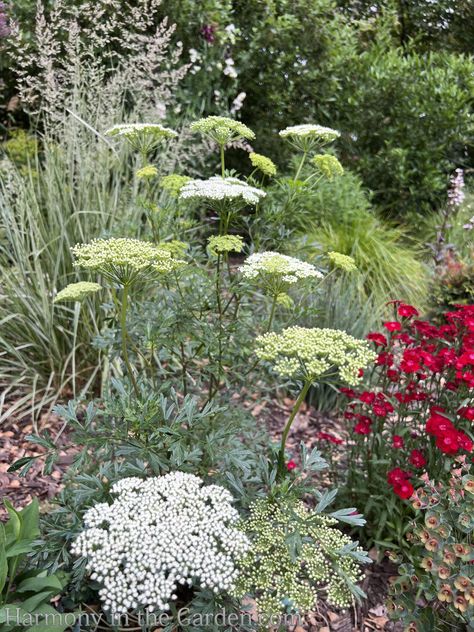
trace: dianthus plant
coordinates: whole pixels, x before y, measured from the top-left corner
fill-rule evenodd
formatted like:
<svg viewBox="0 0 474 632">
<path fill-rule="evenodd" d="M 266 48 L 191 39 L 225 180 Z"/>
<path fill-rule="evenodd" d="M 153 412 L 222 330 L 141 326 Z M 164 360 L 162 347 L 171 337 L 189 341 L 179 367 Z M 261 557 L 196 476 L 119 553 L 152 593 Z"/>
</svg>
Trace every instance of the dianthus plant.
<svg viewBox="0 0 474 632">
<path fill-rule="evenodd" d="M 184 589 L 210 589 L 217 593 L 233 591 L 238 574 L 236 561 L 248 551 L 250 544 L 247 536 L 237 528 L 238 512 L 232 505 L 232 497 L 228 491 L 217 485 L 204 485 L 202 479 L 188 473 L 174 472 L 164 476 L 146 479 L 126 478 L 114 484 L 111 491 L 113 499 L 111 503 L 97 504 L 86 512 L 84 519 L 85 528 L 73 545 L 73 554 L 87 559 L 87 567 L 92 579 L 102 584 L 99 594 L 105 610 L 115 614 L 144 611 L 169 611 L 173 601 L 179 601 Z"/>
<path fill-rule="evenodd" d="M 474 477 L 471 473 L 472 465 L 463 457 L 459 457 L 446 482 L 435 483 L 424 474 L 421 484 L 413 494 L 411 501 L 416 514 L 410 525 L 407 537 L 410 543 L 411 560 L 399 566 L 399 577 L 392 582 L 389 613 L 392 619 L 401 619 L 408 630 L 415 632 L 430 632 L 436 630 L 474 629 L 474 548 L 472 542 L 474 530 Z M 401 557 L 398 562 L 405 561 Z"/>
<path fill-rule="evenodd" d="M 418 318 L 418 312 L 415 307 L 397 301 L 393 303 L 394 319 L 384 323 L 384 331 L 369 333 L 367 337 L 377 354 L 375 362 L 366 376 L 365 386 L 357 389 L 342 389 L 348 400 L 344 413 L 348 434 L 349 455 L 348 488 L 352 498 L 367 493 L 367 500 L 376 516 L 380 537 L 385 521 L 393 521 L 396 515 L 404 512 L 402 502 L 412 497 L 416 480 L 425 473 L 435 480 L 446 480 L 457 457 L 470 454 L 473 449 L 473 434 L 474 408 L 472 404 L 472 395 L 474 387 L 474 306 L 463 306 L 444 314 L 444 323 L 436 324 Z M 403 528 L 398 534 L 403 540 Z"/>
<path fill-rule="evenodd" d="M 256 596 L 256 604 L 260 613 L 271 614 L 282 612 L 295 612 L 302 614 L 313 609 L 320 597 L 325 596 L 328 603 L 338 607 L 346 607 L 352 604 L 353 599 L 365 596 L 356 584 L 362 577 L 360 564 L 371 561 L 362 549 L 338 528 L 338 516 L 354 524 L 364 524 L 361 516 L 342 511 L 331 514 L 322 513 L 328 502 L 328 494 L 321 496 L 316 508 L 310 509 L 301 501 L 287 496 L 281 499 L 269 498 L 256 501 L 250 508 L 250 514 L 243 524 L 244 531 L 252 543 L 250 550 L 239 563 L 241 573 L 237 583 L 237 594 L 241 597 L 249 593 Z"/>
<path fill-rule="evenodd" d="M 292 423 L 312 384 L 324 382 L 340 381 L 353 385 L 360 383 L 364 369 L 377 358 L 366 341 L 359 340 L 342 331 L 329 329 L 294 327 L 286 328 L 280 333 L 271 332 L 257 338 L 256 343 L 256 353 L 257 357 L 271 364 L 274 371 L 281 377 L 289 378 L 303 384 L 302 388 L 283 432 L 279 456 L 278 471 L 281 478 L 285 472 L 285 445 Z"/>
</svg>

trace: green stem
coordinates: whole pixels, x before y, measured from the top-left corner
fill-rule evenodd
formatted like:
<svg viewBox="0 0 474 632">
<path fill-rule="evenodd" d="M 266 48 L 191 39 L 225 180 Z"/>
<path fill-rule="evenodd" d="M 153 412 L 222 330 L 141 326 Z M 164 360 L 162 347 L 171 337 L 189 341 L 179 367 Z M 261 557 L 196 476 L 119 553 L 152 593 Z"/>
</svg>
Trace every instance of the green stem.
<svg viewBox="0 0 474 632">
<path fill-rule="evenodd" d="M 220 145 L 220 151 L 221 169 L 221 173 L 223 179 L 225 176 L 225 160 L 224 149 L 224 145 Z"/>
<path fill-rule="evenodd" d="M 122 355 L 136 396 L 139 397 L 139 390 L 129 359 L 127 347 L 127 338 L 126 319 L 128 302 L 129 286 L 125 285 L 123 289 L 120 316 L 121 339 Z"/>
<path fill-rule="evenodd" d="M 285 472 L 285 452 L 286 442 L 293 422 L 301 406 L 304 401 L 312 383 L 312 380 L 307 380 L 304 384 L 303 388 L 298 397 L 291 412 L 290 416 L 283 432 L 280 448 L 278 462 L 278 479 L 283 479 Z"/>
<path fill-rule="evenodd" d="M 307 151 L 306 150 L 303 154 L 302 159 L 300 163 L 294 178 L 293 182 L 296 183 L 300 174 L 306 159 L 307 155 Z"/>
<path fill-rule="evenodd" d="M 270 331 L 273 321 L 274 318 L 278 295 L 276 293 L 273 298 L 270 315 L 269 318 L 266 329 L 266 334 Z"/>
</svg>

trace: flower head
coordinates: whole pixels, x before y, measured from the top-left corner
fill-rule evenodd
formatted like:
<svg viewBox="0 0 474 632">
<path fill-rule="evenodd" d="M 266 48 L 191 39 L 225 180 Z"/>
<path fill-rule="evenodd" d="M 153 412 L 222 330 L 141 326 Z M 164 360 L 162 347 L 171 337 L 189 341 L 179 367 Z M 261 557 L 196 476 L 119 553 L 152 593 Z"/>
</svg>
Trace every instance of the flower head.
<svg viewBox="0 0 474 632">
<path fill-rule="evenodd" d="M 199 132 L 215 141 L 219 146 L 224 146 L 234 141 L 244 139 L 249 140 L 253 140 L 255 136 L 254 132 L 244 124 L 240 122 L 230 118 L 219 116 L 209 116 L 194 122 L 190 125 L 190 129 L 195 132 Z"/>
<path fill-rule="evenodd" d="M 332 180 L 336 177 L 340 176 L 344 173 L 344 169 L 339 161 L 336 157 L 329 154 L 318 154 L 312 158 L 312 162 L 320 173 L 325 176 L 328 180 Z"/>
<path fill-rule="evenodd" d="M 279 136 L 287 140 L 298 149 L 304 151 L 308 151 L 315 146 L 322 146 L 335 140 L 340 136 L 340 132 L 330 128 L 315 124 L 301 124 L 294 126 L 290 126 L 279 132 Z"/>
<path fill-rule="evenodd" d="M 97 271 L 110 280 L 125 285 L 129 285 L 140 277 L 170 272 L 185 264 L 185 262 L 172 257 L 168 250 L 158 247 L 150 243 L 135 239 L 123 238 L 112 238 L 108 239 L 96 239 L 87 244 L 78 244 L 72 248 L 75 259 L 75 266 L 89 270 Z"/>
<path fill-rule="evenodd" d="M 73 283 L 66 286 L 63 290 L 59 291 L 54 299 L 53 303 L 75 301 L 81 301 L 88 296 L 102 289 L 98 283 L 90 282 L 83 282 Z"/>
<path fill-rule="evenodd" d="M 323 378 L 328 379 L 336 375 L 343 381 L 353 385 L 358 384 L 361 380 L 359 370 L 366 367 L 375 360 L 376 354 L 370 350 L 367 342 L 354 338 L 345 332 L 339 330 L 296 327 L 285 328 L 281 333 L 271 332 L 256 338 L 256 355 L 261 359 L 272 363 L 276 373 L 282 376 L 313 381 Z"/>
<path fill-rule="evenodd" d="M 229 203 L 241 207 L 248 204 L 255 205 L 267 194 L 263 191 L 249 185 L 245 182 L 233 177 L 225 178 L 218 176 L 214 176 L 207 180 L 192 180 L 187 183 L 181 188 L 179 197 L 182 199 L 201 200 L 209 204 L 214 208 L 220 203 Z"/>
<path fill-rule="evenodd" d="M 177 137 L 177 132 L 160 124 L 150 123 L 133 123 L 129 124 L 117 124 L 105 131 L 105 136 L 116 137 L 122 137 L 127 140 L 134 150 L 138 151 L 143 154 L 147 154 L 158 146 L 161 141 Z"/>
<path fill-rule="evenodd" d="M 197 585 L 216 591 L 232 591 L 238 574 L 235 562 L 249 550 L 249 539 L 235 527 L 239 518 L 237 510 L 231 506 L 232 498 L 228 491 L 217 485 L 205 486 L 200 478 L 188 473 L 173 472 L 164 476 L 146 479 L 126 478 L 114 484 L 112 488 L 113 502 L 97 504 L 86 512 L 84 519 L 85 529 L 79 536 L 72 547 L 72 554 L 86 558 L 91 578 L 103 585 L 99 593 L 104 609 L 118 614 L 142 607 L 150 610 L 169 610 L 171 600 L 176 599 L 181 586 Z"/>
<path fill-rule="evenodd" d="M 358 269 L 353 258 L 347 255 L 342 254 L 337 252 L 332 251 L 328 253 L 328 257 L 331 263 L 334 267 L 339 268 L 346 272 L 353 272 L 358 270 Z"/>
<path fill-rule="evenodd" d="M 158 170 L 156 166 L 150 164 L 143 167 L 136 172 L 136 177 L 139 179 L 151 179 L 157 176 L 158 172 Z"/>
<path fill-rule="evenodd" d="M 322 273 L 313 265 L 295 258 L 280 254 L 276 252 L 268 251 L 261 253 L 255 253 L 249 256 L 240 268 L 243 278 L 261 284 L 266 292 L 273 296 L 286 292 L 289 287 L 302 281 L 312 278 L 323 278 Z"/>
<path fill-rule="evenodd" d="M 244 245 L 243 237 L 236 235 L 222 235 L 220 236 L 211 236 L 208 241 L 209 249 L 210 253 L 216 256 L 220 254 L 225 254 L 231 252 L 241 253 Z"/>
<path fill-rule="evenodd" d="M 163 177 L 160 182 L 162 188 L 168 192 L 172 197 L 178 197 L 179 194 L 183 186 L 187 184 L 191 179 L 190 177 L 177 174 L 170 174 Z"/>
<path fill-rule="evenodd" d="M 276 166 L 271 159 L 263 155 L 253 152 L 249 154 L 249 158 L 253 167 L 258 169 L 264 174 L 271 177 L 275 175 L 277 171 Z"/>
</svg>

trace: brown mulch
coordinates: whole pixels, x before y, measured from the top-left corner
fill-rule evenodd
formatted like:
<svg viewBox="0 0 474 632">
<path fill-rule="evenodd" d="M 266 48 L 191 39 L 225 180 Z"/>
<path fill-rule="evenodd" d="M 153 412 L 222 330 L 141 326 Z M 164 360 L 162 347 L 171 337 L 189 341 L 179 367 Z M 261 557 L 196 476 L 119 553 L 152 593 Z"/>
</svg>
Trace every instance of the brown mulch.
<svg viewBox="0 0 474 632">
<path fill-rule="evenodd" d="M 26 436 L 35 432 L 29 419 L 13 420 L 0 429 L 0 521 L 7 517 L 2 501 L 6 497 L 17 508 L 22 508 L 36 497 L 44 504 L 55 496 L 61 488 L 64 474 L 78 449 L 68 445 L 67 433 L 63 431 L 63 421 L 52 413 L 41 416 L 38 425 L 39 432 L 48 431 L 53 438 L 59 435 L 60 458 L 53 468 L 51 475 L 45 476 L 42 472 L 44 459 L 38 459 L 24 477 L 20 477 L 18 472 L 7 473 L 11 464 L 22 457 L 45 454 L 45 449 L 25 440 Z M 403 627 L 388 620 L 384 603 L 386 597 L 389 577 L 396 574 L 396 568 L 387 560 L 368 566 L 363 586 L 368 598 L 362 606 L 346 611 L 333 611 L 325 604 L 319 604 L 318 610 L 305 618 L 304 622 L 294 628 L 292 632 L 372 632 L 377 631 L 400 632 Z M 317 433 L 323 431 L 342 436 L 337 419 L 319 413 L 305 404 L 295 419 L 288 441 L 288 451 L 298 464 L 301 441 L 310 449 L 318 444 Z M 254 417 L 266 425 L 271 436 L 277 442 L 294 403 L 290 398 L 264 403 L 248 394 L 241 393 L 242 400 L 246 408 L 251 411 Z M 375 551 L 371 551 L 371 555 L 375 561 Z"/>
<path fill-rule="evenodd" d="M 30 420 L 22 420 L 11 420 L 2 427 L 0 433 L 0 520 L 4 520 L 7 515 L 3 502 L 6 497 L 17 509 L 21 509 L 32 501 L 34 496 L 44 503 L 54 497 L 60 489 L 63 475 L 68 466 L 72 462 L 76 449 L 67 445 L 67 434 L 63 431 L 58 440 L 60 455 L 50 475 L 46 476 L 42 473 L 45 458 L 39 457 L 23 478 L 19 472 L 8 472 L 9 467 L 20 458 L 27 456 L 45 455 L 46 449 L 26 440 L 26 436 L 35 434 L 35 430 Z M 62 431 L 64 422 L 54 414 L 43 414 L 38 422 L 37 429 L 40 434 L 47 431 L 53 439 Z"/>
</svg>

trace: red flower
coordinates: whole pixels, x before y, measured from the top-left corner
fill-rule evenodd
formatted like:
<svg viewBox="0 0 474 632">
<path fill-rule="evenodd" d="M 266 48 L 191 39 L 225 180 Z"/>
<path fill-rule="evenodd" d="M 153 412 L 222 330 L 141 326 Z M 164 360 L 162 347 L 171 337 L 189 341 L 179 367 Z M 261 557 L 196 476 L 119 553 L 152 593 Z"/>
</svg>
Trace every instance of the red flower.
<svg viewBox="0 0 474 632">
<path fill-rule="evenodd" d="M 474 407 L 472 406 L 464 406 L 457 411 L 458 413 L 461 417 L 470 421 L 474 421 Z"/>
<path fill-rule="evenodd" d="M 400 331 L 402 328 L 402 324 L 396 321 L 388 321 L 383 323 L 384 327 L 389 331 L 391 332 Z"/>
<path fill-rule="evenodd" d="M 386 372 L 386 374 L 389 380 L 393 382 L 395 382 L 399 381 L 400 375 L 398 371 L 393 369 L 388 369 Z"/>
<path fill-rule="evenodd" d="M 364 403 L 368 404 L 372 404 L 374 402 L 376 395 L 372 392 L 365 391 L 359 396 L 359 400 Z"/>
<path fill-rule="evenodd" d="M 394 408 L 390 402 L 386 401 L 383 394 L 379 393 L 377 396 L 377 399 L 372 406 L 372 410 L 374 414 L 380 417 L 386 417 L 389 413 L 393 412 Z"/>
<path fill-rule="evenodd" d="M 392 439 L 392 443 L 393 447 L 397 449 L 405 447 L 404 446 L 404 441 L 402 437 L 398 435 L 394 435 Z"/>
<path fill-rule="evenodd" d="M 452 455 L 457 453 L 461 446 L 458 433 L 455 431 L 449 431 L 442 435 L 438 435 L 436 441 L 436 445 L 443 453 Z"/>
<path fill-rule="evenodd" d="M 394 485 L 393 489 L 396 494 L 402 499 L 406 500 L 410 498 L 413 494 L 415 490 L 412 484 L 407 481 L 402 482 L 402 483 Z"/>
<path fill-rule="evenodd" d="M 398 467 L 393 469 L 387 473 L 387 480 L 389 484 L 393 485 L 400 484 L 405 481 L 410 477 L 409 473 L 402 470 L 402 469 Z"/>
<path fill-rule="evenodd" d="M 338 445 L 343 443 L 343 440 L 329 433 L 323 432 L 319 432 L 317 436 L 318 439 L 322 440 L 326 440 L 334 444 Z"/>
<path fill-rule="evenodd" d="M 382 366 L 392 366 L 394 361 L 394 355 L 391 353 L 385 352 L 381 352 L 378 356 L 376 362 L 377 365 Z"/>
<path fill-rule="evenodd" d="M 288 471 L 292 471 L 293 470 L 297 467 L 295 462 L 292 460 L 290 460 L 286 465 Z"/>
<path fill-rule="evenodd" d="M 349 398 L 354 398 L 356 394 L 354 390 L 350 388 L 345 387 L 341 387 L 340 386 L 339 391 L 345 395 Z"/>
<path fill-rule="evenodd" d="M 426 464 L 426 460 L 422 452 L 414 448 L 411 452 L 410 456 L 409 461 L 412 465 L 418 468 L 423 468 Z"/>
<path fill-rule="evenodd" d="M 362 435 L 366 435 L 370 434 L 371 430 L 371 422 L 370 418 L 364 416 L 360 416 L 358 423 L 354 426 L 354 433 Z"/>
<path fill-rule="evenodd" d="M 451 421 L 445 417 L 434 412 L 427 422 L 425 428 L 426 432 L 437 437 L 441 437 L 448 433 L 455 433 L 455 428 Z"/>
<path fill-rule="evenodd" d="M 410 305 L 401 302 L 398 308 L 398 315 L 402 317 L 406 317 L 408 318 L 419 315 L 419 313 L 416 308 Z"/>
<path fill-rule="evenodd" d="M 403 354 L 403 359 L 400 363 L 400 368 L 403 372 L 408 373 L 416 373 L 421 370 L 420 357 L 420 352 L 417 350 L 406 349 Z"/>
<path fill-rule="evenodd" d="M 473 448 L 473 443 L 469 436 L 463 432 L 458 432 L 458 436 L 457 436 L 460 447 L 464 450 L 468 452 L 471 452 Z"/>
<path fill-rule="evenodd" d="M 373 341 L 376 345 L 381 346 L 386 346 L 388 343 L 387 339 L 383 334 L 375 332 L 371 332 L 373 333 L 369 333 L 366 337 L 368 340 Z"/>
</svg>

